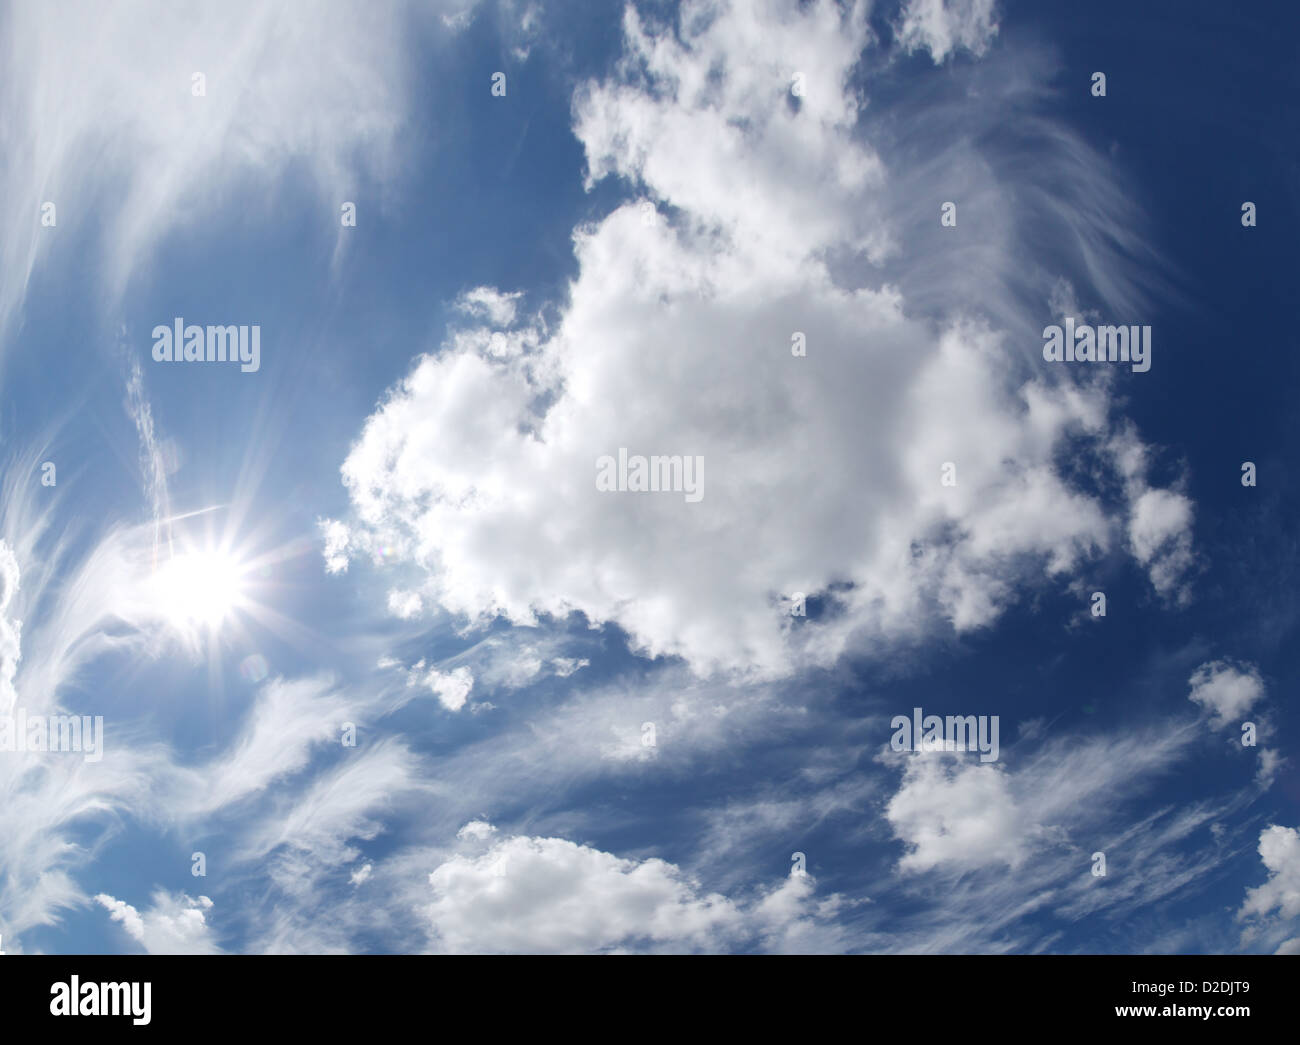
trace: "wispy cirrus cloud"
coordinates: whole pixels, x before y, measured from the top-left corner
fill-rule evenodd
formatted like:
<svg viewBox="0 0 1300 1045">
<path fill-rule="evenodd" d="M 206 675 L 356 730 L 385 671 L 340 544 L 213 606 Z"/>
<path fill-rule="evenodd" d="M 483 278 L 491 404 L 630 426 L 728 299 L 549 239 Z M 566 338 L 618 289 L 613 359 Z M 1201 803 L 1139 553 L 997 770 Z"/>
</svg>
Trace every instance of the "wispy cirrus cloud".
<svg viewBox="0 0 1300 1045">
<path fill-rule="evenodd" d="M 0 75 L 0 192 L 8 234 L 0 250 L 0 332 L 8 331 L 38 263 L 71 236 L 91 245 L 100 258 L 98 290 L 106 304 L 116 301 L 131 280 L 149 270 L 152 249 L 252 184 L 271 195 L 295 162 L 309 173 L 336 227 L 339 203 L 362 184 L 384 187 L 399 170 L 400 134 L 410 94 L 409 33 L 421 30 L 442 5 L 392 4 L 381 13 L 355 0 L 321 3 L 310 17 L 241 0 L 226 4 L 144 2 L 112 6 L 60 0 L 36 8 L 13 4 L 3 14 L 8 51 Z M 40 206 L 55 203 L 57 227 L 42 227 Z M 473 4 L 449 0 L 448 7 L 466 10 Z"/>
</svg>

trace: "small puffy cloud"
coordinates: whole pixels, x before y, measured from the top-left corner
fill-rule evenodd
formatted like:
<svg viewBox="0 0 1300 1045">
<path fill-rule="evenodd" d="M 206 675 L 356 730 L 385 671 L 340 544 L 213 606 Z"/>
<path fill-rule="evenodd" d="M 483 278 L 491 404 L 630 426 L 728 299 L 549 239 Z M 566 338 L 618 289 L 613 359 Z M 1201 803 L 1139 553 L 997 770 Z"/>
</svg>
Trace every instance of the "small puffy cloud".
<svg viewBox="0 0 1300 1045">
<path fill-rule="evenodd" d="M 443 25 L 453 32 L 458 32 L 463 30 L 471 24 L 474 14 L 478 6 L 479 0 L 449 0 L 441 6 L 444 6 L 440 16 Z"/>
<path fill-rule="evenodd" d="M 885 815 L 895 833 L 909 847 L 898 867 L 904 871 L 925 871 L 941 865 L 974 867 L 999 863 L 1015 869 L 1025 858 L 1026 818 L 1013 797 L 1007 774 L 999 766 L 966 762 L 945 752 L 917 754 L 907 759 L 901 786 L 886 807 Z"/>
<path fill-rule="evenodd" d="M 1218 727 L 1237 719 L 1251 709 L 1264 695 L 1264 684 L 1257 670 L 1251 665 L 1236 666 L 1226 661 L 1219 660 L 1203 664 L 1196 669 L 1188 681 L 1191 687 L 1189 699 L 1211 713 L 1213 726 Z"/>
<path fill-rule="evenodd" d="M 385 658 L 379 667 L 405 669 L 408 686 L 429 685 L 458 699 L 466 683 L 480 691 L 506 690 L 511 691 L 535 684 L 549 677 L 568 678 L 590 664 L 589 658 L 557 655 L 566 640 L 565 636 L 547 636 L 535 638 L 516 631 L 500 635 L 491 635 L 428 670 L 423 659 L 406 668 L 393 658 Z M 390 612 L 395 605 L 390 592 Z"/>
<path fill-rule="evenodd" d="M 1270 877 L 1264 884 L 1248 890 L 1238 917 L 1252 915 L 1265 916 L 1275 911 L 1283 920 L 1300 915 L 1300 833 L 1294 828 L 1271 825 L 1260 832 L 1258 851 Z"/>
<path fill-rule="evenodd" d="M 368 862 L 350 874 L 350 882 L 355 886 L 362 884 L 371 877 L 373 870 L 373 865 Z"/>
<path fill-rule="evenodd" d="M 388 609 L 391 614 L 402 619 L 410 619 L 416 617 L 422 609 L 422 600 L 418 592 L 393 590 L 388 593 Z"/>
<path fill-rule="evenodd" d="M 1147 489 L 1134 500 L 1129 520 L 1128 537 L 1131 549 L 1136 560 L 1148 569 L 1153 586 L 1163 596 L 1177 596 L 1193 560 L 1191 531 L 1194 512 L 1192 502 L 1182 494 L 1165 489 Z"/>
<path fill-rule="evenodd" d="M 118 900 L 106 894 L 98 894 L 94 899 L 109 911 L 112 919 L 121 923 L 131 937 L 142 942 L 144 935 L 144 926 L 143 919 L 135 908 L 123 901 Z"/>
<path fill-rule="evenodd" d="M 508 689 L 516 689 L 539 681 L 549 675 L 567 678 L 591 663 L 587 658 L 553 656 L 554 651 L 559 648 L 559 642 L 553 639 L 541 642 L 516 641 L 501 641 L 494 638 L 481 643 L 475 652 L 478 657 L 476 675 L 484 683 Z"/>
<path fill-rule="evenodd" d="M 522 296 L 522 292 L 504 293 L 493 287 L 480 286 L 461 295 L 455 306 L 458 310 L 475 317 L 487 320 L 492 325 L 498 327 L 508 327 L 514 323 L 517 311 L 517 303 Z"/>
<path fill-rule="evenodd" d="M 485 821 L 471 821 L 463 826 L 457 833 L 457 838 L 463 840 L 471 840 L 482 841 L 492 836 L 497 830 L 493 825 Z"/>
<path fill-rule="evenodd" d="M 432 669 L 426 677 L 425 682 L 434 692 L 443 706 L 452 711 L 457 711 L 465 706 L 474 683 L 473 673 L 466 667 L 459 667 L 445 673 Z"/>
<path fill-rule="evenodd" d="M 551 663 L 555 673 L 558 677 L 568 677 L 584 667 L 589 666 L 590 662 L 587 658 L 558 658 Z"/>
<path fill-rule="evenodd" d="M 319 525 L 324 539 L 323 556 L 325 560 L 326 568 L 329 573 L 337 573 L 346 571 L 349 562 L 348 549 L 350 538 L 348 527 L 342 522 L 335 520 L 322 520 Z"/>
<path fill-rule="evenodd" d="M 755 904 L 751 916 L 761 934 L 764 950 L 782 954 L 841 953 L 848 948 L 848 936 L 834 919 L 850 902 L 839 894 L 833 894 L 820 901 L 814 901 L 815 879 L 809 874 L 798 875 L 792 874 Z"/>
<path fill-rule="evenodd" d="M 1261 748 L 1258 757 L 1258 766 L 1255 778 L 1256 783 L 1260 788 L 1265 789 L 1271 785 L 1284 760 L 1277 752 L 1271 749 Z"/>
<path fill-rule="evenodd" d="M 960 48 L 968 50 L 978 56 L 984 54 L 998 30 L 994 0 L 906 0 L 901 12 L 897 29 L 898 41 L 909 53 L 921 49 L 929 50 L 936 65 L 940 63 L 951 53 Z"/>
<path fill-rule="evenodd" d="M 95 900 L 108 911 L 111 919 L 122 924 L 128 934 L 151 954 L 213 954 L 221 952 L 213 941 L 211 927 L 207 924 L 205 914 L 214 905 L 206 895 L 192 898 L 184 894 L 171 894 L 164 890 L 154 892 L 152 906 L 142 913 L 133 906 L 106 894 L 97 894 Z"/>
</svg>

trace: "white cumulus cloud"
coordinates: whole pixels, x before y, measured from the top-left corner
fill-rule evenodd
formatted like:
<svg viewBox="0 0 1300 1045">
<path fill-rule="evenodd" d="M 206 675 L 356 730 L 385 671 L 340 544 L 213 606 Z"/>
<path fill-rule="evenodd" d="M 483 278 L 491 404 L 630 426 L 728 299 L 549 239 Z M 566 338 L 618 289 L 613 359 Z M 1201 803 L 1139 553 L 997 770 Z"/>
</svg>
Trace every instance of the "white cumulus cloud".
<svg viewBox="0 0 1300 1045">
<path fill-rule="evenodd" d="M 1189 561 L 1191 507 L 1181 495 L 1147 488 L 1141 439 L 1111 423 L 1107 385 L 1048 369 L 987 315 L 1009 314 L 1042 328 L 1013 295 L 997 293 L 973 314 L 917 315 L 893 284 L 847 285 L 826 259 L 908 257 L 907 230 L 894 223 L 891 176 L 861 130 L 862 102 L 849 81 L 870 43 L 864 6 L 823 3 L 684 5 L 680 38 L 627 9 L 625 63 L 613 78 L 578 88 L 574 130 L 586 151 L 590 182 L 619 176 L 653 199 L 653 215 L 634 200 L 574 235 L 579 270 L 557 325 L 532 317 L 495 349 L 487 331 L 455 333 L 437 354 L 420 357 L 367 422 L 341 469 L 356 516 L 345 525 L 353 551 L 424 568 L 423 602 L 481 624 L 500 616 L 523 625 L 581 610 L 594 624 L 617 623 L 645 656 L 681 656 L 700 674 L 726 670 L 765 678 L 836 660 L 843 651 L 920 638 L 937 627 L 970 631 L 993 623 L 1025 586 L 1065 580 L 1085 560 L 1128 545 L 1161 593 L 1175 592 Z M 600 491 L 595 461 L 622 448 L 632 454 L 700 456 L 706 464 L 703 497 Z M 1073 485 L 1059 467 L 1066 456 L 1121 477 L 1121 504 Z M 821 618 L 792 621 L 788 600 L 794 591 L 821 598 Z M 927 258 L 908 268 L 939 302 L 945 284 Z M 479 287 L 476 309 L 506 318 L 505 296 Z M 967 179 L 988 178 L 964 152 L 953 161 Z M 788 104 L 792 69 L 808 76 L 797 105 Z M 978 267 L 1003 269 L 1013 249 L 1006 244 Z M 791 355 L 795 334 L 803 335 L 807 356 Z M 1087 153 L 1072 146 L 1064 155 L 1085 166 Z M 940 483 L 948 463 L 956 485 Z"/>
<path fill-rule="evenodd" d="M 1236 719 L 1250 710 L 1264 696 L 1264 684 L 1257 670 L 1248 665 L 1236 666 L 1224 661 L 1214 661 L 1200 665 L 1188 680 L 1191 687 L 1189 699 L 1209 712 L 1216 727 Z"/>
<path fill-rule="evenodd" d="M 840 940 L 832 921 L 842 902 L 838 895 L 815 900 L 813 878 L 786 881 L 743 903 L 707 891 L 678 867 L 660 859 L 630 860 L 558 837 L 502 836 L 485 821 L 466 824 L 457 837 L 471 844 L 474 851 L 454 853 L 427 877 L 434 899 L 426 908 L 435 951 L 458 953 L 575 953 L 653 951 L 712 951 L 750 944 L 761 949 L 799 951 L 835 949 Z"/>
<path fill-rule="evenodd" d="M 152 905 L 142 913 L 133 906 L 106 894 L 97 894 L 95 900 L 108 911 L 111 918 L 122 924 L 127 933 L 151 954 L 213 954 L 221 952 L 213 940 L 212 930 L 205 919 L 214 904 L 206 895 L 192 898 L 184 894 L 171 894 L 164 890 L 154 892 Z"/>
<path fill-rule="evenodd" d="M 425 681 L 447 710 L 457 711 L 465 706 L 474 683 L 472 672 L 468 667 L 458 667 L 449 672 L 440 672 L 435 669 L 430 671 Z"/>
<path fill-rule="evenodd" d="M 1262 885 L 1249 889 L 1240 912 L 1241 916 L 1254 915 L 1264 916 L 1276 911 L 1280 918 L 1287 919 L 1300 915 L 1300 830 L 1271 824 L 1260 833 L 1258 850 L 1270 878 Z"/>
<path fill-rule="evenodd" d="M 900 44 L 909 51 L 924 49 L 930 52 L 935 63 L 939 64 L 951 53 L 960 47 L 982 56 L 998 30 L 995 0 L 906 0 L 900 16 L 898 35 Z"/>
</svg>

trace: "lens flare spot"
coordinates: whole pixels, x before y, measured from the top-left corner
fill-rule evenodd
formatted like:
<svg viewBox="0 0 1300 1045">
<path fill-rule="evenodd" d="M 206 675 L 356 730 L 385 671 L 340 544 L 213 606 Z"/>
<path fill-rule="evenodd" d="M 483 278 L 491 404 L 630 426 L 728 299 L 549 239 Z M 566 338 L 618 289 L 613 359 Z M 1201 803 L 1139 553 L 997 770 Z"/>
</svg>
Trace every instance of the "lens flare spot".
<svg viewBox="0 0 1300 1045">
<path fill-rule="evenodd" d="M 239 666 L 239 672 L 244 681 L 253 684 L 258 683 L 268 676 L 268 665 L 266 659 L 259 654 L 252 654 L 242 660 Z"/>
</svg>

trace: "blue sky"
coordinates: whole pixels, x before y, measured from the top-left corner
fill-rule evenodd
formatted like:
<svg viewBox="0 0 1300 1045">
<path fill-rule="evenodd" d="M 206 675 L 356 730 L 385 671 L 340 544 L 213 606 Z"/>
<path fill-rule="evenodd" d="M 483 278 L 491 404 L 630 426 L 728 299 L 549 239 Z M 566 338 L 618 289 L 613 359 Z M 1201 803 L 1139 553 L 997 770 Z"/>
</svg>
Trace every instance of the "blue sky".
<svg viewBox="0 0 1300 1045">
<path fill-rule="evenodd" d="M 1288 308 L 1297 213 L 1294 17 L 1197 3 L 1056 5 L 966 0 L 579 3 L 544 0 L 443 0 L 415 5 L 322 4 L 315 18 L 257 5 L 6 5 L 0 15 L 0 202 L 7 218 L 0 285 L 0 716 L 103 716 L 104 753 L 0 751 L 0 934 L 5 952 L 1294 952 L 1300 948 L 1300 781 L 1295 764 L 1295 335 Z M 1044 360 L 1042 329 L 1065 322 L 1150 326 L 1151 368 Z M 261 367 L 154 360 L 152 331 L 175 320 L 260 327 Z M 703 458 L 703 496 L 598 489 L 597 460 L 619 452 Z M 998 719 L 998 752 L 895 750 L 893 718 L 934 714 Z"/>
</svg>

